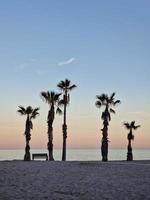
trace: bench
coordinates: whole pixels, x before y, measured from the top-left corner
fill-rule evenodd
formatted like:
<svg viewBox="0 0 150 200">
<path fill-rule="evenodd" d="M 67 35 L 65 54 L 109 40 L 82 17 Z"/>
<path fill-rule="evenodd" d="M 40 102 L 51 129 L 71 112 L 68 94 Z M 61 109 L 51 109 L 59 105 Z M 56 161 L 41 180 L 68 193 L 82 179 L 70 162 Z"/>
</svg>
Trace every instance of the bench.
<svg viewBox="0 0 150 200">
<path fill-rule="evenodd" d="M 47 153 L 36 153 L 32 154 L 32 160 L 34 160 L 36 158 L 46 158 L 46 160 L 48 160 L 48 156 Z"/>
</svg>

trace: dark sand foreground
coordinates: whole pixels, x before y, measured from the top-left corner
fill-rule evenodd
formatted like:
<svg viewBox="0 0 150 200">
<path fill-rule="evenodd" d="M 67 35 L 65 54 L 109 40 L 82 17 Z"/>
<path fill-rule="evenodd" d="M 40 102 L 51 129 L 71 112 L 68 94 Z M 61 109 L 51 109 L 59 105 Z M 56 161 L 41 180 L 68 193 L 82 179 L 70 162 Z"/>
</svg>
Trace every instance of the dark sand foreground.
<svg viewBox="0 0 150 200">
<path fill-rule="evenodd" d="M 63 199 L 68 200 L 111 200 L 150 200 L 150 161 L 141 161 L 127 162 L 123 161 L 117 162 L 110 162 L 106 163 L 89 161 L 87 162 L 82 162 L 78 161 L 72 162 L 51 162 L 33 161 L 29 162 L 17 161 L 0 161 L 0 200 L 43 200 L 47 199 L 52 200 L 59 200 Z"/>
</svg>

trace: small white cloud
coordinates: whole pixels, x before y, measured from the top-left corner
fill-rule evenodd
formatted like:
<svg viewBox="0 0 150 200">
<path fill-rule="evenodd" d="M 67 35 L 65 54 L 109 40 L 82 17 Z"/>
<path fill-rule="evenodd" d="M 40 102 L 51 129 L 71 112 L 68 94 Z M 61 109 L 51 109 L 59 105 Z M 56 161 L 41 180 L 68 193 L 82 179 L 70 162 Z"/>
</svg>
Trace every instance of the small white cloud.
<svg viewBox="0 0 150 200">
<path fill-rule="evenodd" d="M 75 60 L 75 58 L 73 57 L 71 58 L 70 58 L 66 60 L 62 61 L 58 63 L 59 66 L 66 65 L 73 63 Z"/>
</svg>

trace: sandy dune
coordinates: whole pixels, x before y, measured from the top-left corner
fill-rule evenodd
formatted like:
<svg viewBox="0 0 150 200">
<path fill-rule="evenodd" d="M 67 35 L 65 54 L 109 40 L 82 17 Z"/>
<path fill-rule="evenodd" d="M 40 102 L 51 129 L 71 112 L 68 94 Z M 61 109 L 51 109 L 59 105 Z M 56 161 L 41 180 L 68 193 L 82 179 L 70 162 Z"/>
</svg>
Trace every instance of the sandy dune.
<svg viewBox="0 0 150 200">
<path fill-rule="evenodd" d="M 90 200 L 94 199 L 101 200 L 131 200 L 129 199 L 138 200 L 150 200 L 150 161 L 135 161 L 131 163 L 127 162 L 110 162 L 106 163 L 98 162 L 81 162 L 77 161 L 73 162 L 51 162 L 33 161 L 29 162 L 17 161 L 0 161 L 0 200 L 43 200 L 47 199 L 52 200 L 59 200 L 63 199 L 72 200 Z"/>
</svg>

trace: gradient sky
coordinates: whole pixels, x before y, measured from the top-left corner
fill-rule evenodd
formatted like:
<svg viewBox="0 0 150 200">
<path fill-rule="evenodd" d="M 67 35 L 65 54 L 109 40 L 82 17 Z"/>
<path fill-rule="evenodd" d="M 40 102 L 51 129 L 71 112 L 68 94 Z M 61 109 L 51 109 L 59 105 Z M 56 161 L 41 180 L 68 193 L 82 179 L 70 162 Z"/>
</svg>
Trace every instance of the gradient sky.
<svg viewBox="0 0 150 200">
<path fill-rule="evenodd" d="M 23 135 L 25 118 L 19 116 L 16 112 L 18 105 L 40 107 L 40 116 L 34 122 L 34 127 L 31 144 L 32 148 L 46 148 L 47 138 L 47 126 L 46 121 L 48 106 L 40 99 L 40 91 L 57 90 L 56 86 L 59 81 L 67 78 L 78 86 L 71 94 L 71 101 L 68 111 L 68 148 L 99 148 L 101 139 L 101 121 L 100 119 L 101 111 L 94 106 L 96 94 L 116 92 L 116 97 L 123 102 L 116 109 L 116 115 L 112 119 L 109 129 L 110 148 L 125 148 L 127 143 L 127 132 L 121 124 L 125 121 L 137 120 L 135 121 L 142 126 L 135 134 L 134 148 L 150 148 L 150 49 L 150 0 L 115 0 L 111 1 L 93 0 L 89 1 L 85 0 L 43 0 L 28 0 L 24 1 L 16 0 L 0 0 L 0 89 L 1 93 L 0 116 L 0 148 L 24 148 L 25 139 Z M 55 148 L 61 148 L 62 144 L 62 135 L 61 131 L 62 117 L 57 115 L 54 126 L 54 142 Z"/>
</svg>

